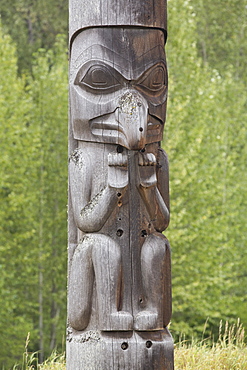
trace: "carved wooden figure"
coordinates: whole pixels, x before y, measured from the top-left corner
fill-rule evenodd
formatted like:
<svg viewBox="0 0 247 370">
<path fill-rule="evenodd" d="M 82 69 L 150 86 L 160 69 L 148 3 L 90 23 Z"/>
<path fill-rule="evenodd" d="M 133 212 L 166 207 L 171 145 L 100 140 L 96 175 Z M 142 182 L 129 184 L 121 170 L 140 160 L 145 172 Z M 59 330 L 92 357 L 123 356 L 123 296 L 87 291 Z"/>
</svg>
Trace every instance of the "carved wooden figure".
<svg viewBox="0 0 247 370">
<path fill-rule="evenodd" d="M 103 2 L 96 0 L 91 4 L 83 0 L 70 0 L 70 113 L 69 164 L 69 258 L 68 307 L 67 370 L 149 369 L 158 370 L 173 370 L 173 341 L 167 328 L 171 315 L 171 290 L 170 249 L 168 241 L 162 233 L 169 224 L 168 162 L 166 154 L 160 147 L 165 119 L 167 94 L 167 74 L 164 48 L 166 35 L 166 5 L 163 0 L 151 1 L 145 0 L 110 0 Z"/>
</svg>

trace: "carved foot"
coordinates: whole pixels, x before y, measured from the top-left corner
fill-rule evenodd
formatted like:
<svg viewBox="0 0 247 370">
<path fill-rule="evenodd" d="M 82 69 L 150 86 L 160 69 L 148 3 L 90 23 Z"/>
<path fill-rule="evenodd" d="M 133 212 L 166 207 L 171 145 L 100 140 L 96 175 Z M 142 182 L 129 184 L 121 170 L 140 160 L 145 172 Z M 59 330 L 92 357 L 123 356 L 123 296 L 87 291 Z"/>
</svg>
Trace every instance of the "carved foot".
<svg viewBox="0 0 247 370">
<path fill-rule="evenodd" d="M 127 312 L 122 311 L 118 311 L 118 312 L 111 313 L 104 321 L 105 324 L 103 326 L 102 331 L 129 331 L 133 330 L 133 318 L 131 314 Z"/>
<path fill-rule="evenodd" d="M 156 312 L 148 311 L 140 311 L 136 316 L 134 322 L 134 330 L 139 331 L 147 331 L 156 330 L 160 330 L 163 328 L 159 328 L 157 324 L 158 320 L 158 315 Z"/>
</svg>

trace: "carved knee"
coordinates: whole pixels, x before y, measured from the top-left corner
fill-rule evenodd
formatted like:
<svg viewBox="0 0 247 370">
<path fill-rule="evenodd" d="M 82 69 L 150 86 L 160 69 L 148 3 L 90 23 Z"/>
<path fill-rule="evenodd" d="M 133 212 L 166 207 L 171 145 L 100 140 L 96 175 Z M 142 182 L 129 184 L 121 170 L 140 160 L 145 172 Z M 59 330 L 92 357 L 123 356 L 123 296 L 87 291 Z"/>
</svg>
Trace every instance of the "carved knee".
<svg viewBox="0 0 247 370">
<path fill-rule="evenodd" d="M 142 263 L 146 265 L 147 264 L 151 267 L 155 267 L 152 265 L 157 263 L 159 264 L 166 259 L 168 253 L 169 255 L 170 253 L 170 249 L 168 241 L 162 234 L 154 233 L 156 234 L 151 234 L 146 240 L 142 247 L 141 257 Z"/>
<path fill-rule="evenodd" d="M 77 330 L 82 330 L 86 328 L 88 324 L 90 317 L 92 298 L 93 283 L 94 277 L 92 263 L 92 246 L 90 242 L 87 238 L 84 238 L 81 243 L 77 247 L 73 256 L 69 276 L 69 295 L 68 314 L 69 322 L 72 327 Z"/>
</svg>

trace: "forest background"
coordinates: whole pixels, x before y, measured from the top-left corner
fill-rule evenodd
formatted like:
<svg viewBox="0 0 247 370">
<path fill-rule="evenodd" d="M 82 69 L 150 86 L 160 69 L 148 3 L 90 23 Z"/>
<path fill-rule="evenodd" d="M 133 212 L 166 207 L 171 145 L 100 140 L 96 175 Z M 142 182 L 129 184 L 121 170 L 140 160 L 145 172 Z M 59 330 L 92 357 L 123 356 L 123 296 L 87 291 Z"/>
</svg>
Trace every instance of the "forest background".
<svg viewBox="0 0 247 370">
<path fill-rule="evenodd" d="M 247 328 L 247 227 L 246 216 L 247 194 L 247 117 L 246 102 L 247 80 L 246 71 L 247 49 L 247 0 L 168 0 L 169 24 L 167 50 L 169 77 L 169 103 L 163 145 L 169 156 L 170 167 L 171 222 L 166 234 L 172 246 L 173 278 L 173 316 L 170 328 L 175 340 L 184 335 L 188 338 L 204 335 L 216 338 L 221 320 L 233 323 L 239 319 Z M 0 199 L 0 368 L 8 369 L 20 360 L 24 350 L 26 337 L 30 333 L 29 351 L 38 351 L 41 362 L 55 347 L 59 352 L 65 349 L 66 312 L 67 244 L 67 67 L 67 32 L 68 0 L 0 0 L 1 21 L 0 36 L 0 126 Z"/>
</svg>

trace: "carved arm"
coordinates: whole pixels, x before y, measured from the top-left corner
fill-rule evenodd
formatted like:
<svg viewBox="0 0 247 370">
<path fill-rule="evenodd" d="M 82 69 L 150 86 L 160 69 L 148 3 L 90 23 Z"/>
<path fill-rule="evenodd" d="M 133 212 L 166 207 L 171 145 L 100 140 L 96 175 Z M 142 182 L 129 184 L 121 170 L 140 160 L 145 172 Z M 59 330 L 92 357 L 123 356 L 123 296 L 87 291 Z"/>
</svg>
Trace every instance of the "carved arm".
<svg viewBox="0 0 247 370">
<path fill-rule="evenodd" d="M 169 199 L 168 176 L 168 163 L 166 153 L 161 149 L 159 149 L 157 158 L 157 162 L 153 153 L 139 153 L 139 185 L 138 189 L 145 204 L 151 219 L 156 230 L 160 232 L 164 231 L 168 227 L 170 215 L 169 210 Z"/>
<path fill-rule="evenodd" d="M 69 175 L 71 179 L 70 184 L 70 188 L 75 222 L 78 228 L 84 232 L 96 232 L 101 229 L 117 205 L 120 197 L 125 193 L 128 182 L 127 168 L 125 166 L 125 161 L 127 165 L 127 156 L 126 161 L 123 155 L 119 153 L 115 154 L 109 153 L 108 158 L 108 171 L 107 182 L 104 188 L 99 191 L 92 199 L 89 192 L 92 187 L 92 175 L 88 169 L 91 168 L 86 163 L 86 158 L 84 159 L 81 151 L 77 149 L 70 158 L 69 171 Z"/>
</svg>

